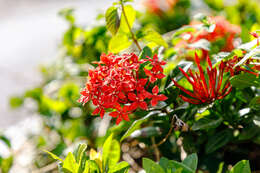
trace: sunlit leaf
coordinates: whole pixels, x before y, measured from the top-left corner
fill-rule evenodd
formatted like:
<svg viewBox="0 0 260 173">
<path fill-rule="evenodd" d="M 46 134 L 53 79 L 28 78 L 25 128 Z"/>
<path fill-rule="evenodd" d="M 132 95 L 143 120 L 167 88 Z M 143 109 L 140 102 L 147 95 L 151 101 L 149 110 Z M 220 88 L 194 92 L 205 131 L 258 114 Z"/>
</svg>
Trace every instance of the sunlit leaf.
<svg viewBox="0 0 260 173">
<path fill-rule="evenodd" d="M 118 53 L 123 50 L 129 47 L 130 45 L 131 47 L 132 42 L 128 39 L 127 35 L 118 33 L 118 34 L 111 38 L 109 42 L 108 48 L 110 52 L 114 53 Z"/>
<path fill-rule="evenodd" d="M 126 33 L 129 33 L 130 32 L 129 27 L 129 25 L 131 29 L 133 25 L 136 17 L 136 12 L 132 6 L 130 5 L 125 5 L 124 8 L 125 13 L 126 17 L 126 19 L 122 11 L 121 15 L 120 30 Z"/>
<path fill-rule="evenodd" d="M 113 7 L 108 8 L 105 15 L 106 22 L 106 26 L 109 31 L 114 35 L 116 34 L 118 30 L 120 25 L 120 21 L 118 13 L 118 11 L 117 7 L 111 6 Z"/>
</svg>

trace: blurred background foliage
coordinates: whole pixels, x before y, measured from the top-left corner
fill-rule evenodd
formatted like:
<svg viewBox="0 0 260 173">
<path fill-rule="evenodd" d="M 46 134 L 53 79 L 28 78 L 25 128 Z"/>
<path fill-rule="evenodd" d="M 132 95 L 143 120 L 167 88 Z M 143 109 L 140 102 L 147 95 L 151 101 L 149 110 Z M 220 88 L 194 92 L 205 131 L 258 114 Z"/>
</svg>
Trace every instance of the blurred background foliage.
<svg viewBox="0 0 260 173">
<path fill-rule="evenodd" d="M 130 33 L 125 33 L 123 28 L 119 31 L 120 37 L 114 36 L 106 29 L 104 14 L 100 14 L 97 18 L 99 24 L 90 29 L 77 24 L 77 21 L 73 14 L 74 9 L 63 9 L 58 13 L 69 25 L 67 30 L 64 34 L 60 49 L 61 55 L 50 64 L 41 67 L 43 81 L 38 86 L 10 99 L 10 105 L 14 108 L 22 107 L 38 114 L 42 117 L 43 126 L 42 131 L 39 135 L 30 137 L 35 144 L 36 155 L 33 164 L 35 169 L 41 169 L 54 162 L 40 149 L 45 149 L 60 157 L 64 157 L 67 153 L 68 149 L 73 148 L 79 143 L 86 143 L 88 147 L 99 150 L 107 137 L 112 133 L 118 141 L 123 135 L 125 139 L 121 141 L 121 159 L 131 163 L 132 171 L 140 171 L 142 163 L 142 157 L 147 157 L 157 161 L 155 150 L 159 149 L 160 155 L 172 160 L 181 160 L 188 154 L 197 153 L 199 158 L 198 167 L 202 171 L 217 172 L 220 165 L 224 166 L 223 170 L 227 170 L 229 165 L 233 165 L 243 159 L 250 160 L 251 170 L 260 170 L 260 159 L 259 96 L 260 92 L 259 86 L 255 87 L 234 88 L 228 96 L 212 105 L 206 106 L 198 106 L 185 103 L 177 96 L 180 92 L 178 88 L 169 86 L 169 78 L 180 77 L 180 72 L 177 65 L 184 67 L 190 66 L 192 58 L 187 58 L 187 54 L 194 55 L 194 51 L 198 49 L 203 54 L 201 47 L 209 47 L 210 56 L 217 53 L 222 49 L 223 44 L 219 40 L 214 43 L 201 43 L 187 53 L 181 55 L 179 49 L 175 47 L 177 41 L 181 40 L 179 36 L 193 31 L 192 27 L 187 27 L 193 19 L 193 6 L 191 0 L 176 0 L 164 2 L 167 6 L 160 6 L 146 0 L 143 4 L 147 7 L 147 11 L 132 11 L 131 14 L 136 16 L 136 20 L 133 25 L 133 32 L 142 45 L 148 44 L 153 54 L 158 53 L 168 61 L 165 71 L 168 80 L 162 81 L 161 88 L 168 99 L 166 103 L 172 111 L 165 115 L 165 104 L 158 108 L 161 112 L 149 112 L 155 115 L 147 117 L 148 112 L 140 111 L 132 115 L 130 122 L 123 122 L 116 126 L 107 115 L 103 119 L 90 115 L 94 107 L 90 103 L 83 106 L 77 102 L 80 91 L 87 79 L 88 70 L 94 68 L 91 62 L 98 61 L 101 53 L 127 51 L 138 51 L 134 45 L 130 46 L 128 43 L 132 38 Z M 209 16 L 223 16 L 231 23 L 241 27 L 241 32 L 237 38 L 239 44 L 248 42 L 254 39 L 248 32 L 260 29 L 260 2 L 252 0 L 240 0 L 232 2 L 217 0 L 203 0 L 207 7 Z M 7 172 L 12 162 L 12 156 L 5 158 L 0 157 L 0 166 L 3 172 Z M 154 143 L 158 143 L 165 137 L 173 125 L 174 129 L 167 140 L 157 148 L 153 147 Z M 202 22 L 204 28 L 209 27 L 201 17 L 195 20 Z M 233 51 L 230 56 L 238 55 L 239 51 Z M 115 50 L 119 42 L 122 50 Z M 132 134 L 125 133 L 131 126 Z M 182 84 L 188 86 L 187 82 L 183 79 Z M 164 46 L 164 52 L 161 51 L 160 46 Z M 133 128 L 134 119 L 138 121 Z"/>
</svg>

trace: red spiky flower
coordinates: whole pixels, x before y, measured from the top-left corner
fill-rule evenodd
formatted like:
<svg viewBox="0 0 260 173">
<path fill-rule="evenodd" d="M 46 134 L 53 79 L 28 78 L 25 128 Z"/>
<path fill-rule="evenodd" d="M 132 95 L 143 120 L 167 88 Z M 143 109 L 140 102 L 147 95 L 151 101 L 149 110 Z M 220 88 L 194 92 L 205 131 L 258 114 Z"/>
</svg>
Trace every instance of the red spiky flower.
<svg viewBox="0 0 260 173">
<path fill-rule="evenodd" d="M 92 101 L 93 105 L 96 107 L 92 114 L 94 115 L 99 114 L 102 119 L 106 111 L 111 113 L 108 114 L 112 117 L 116 118 L 116 124 L 119 124 L 122 120 L 129 121 L 128 115 L 135 111 L 135 110 L 139 108 L 147 111 L 149 103 L 151 103 L 151 106 L 156 106 L 159 101 L 163 101 L 168 98 L 162 94 L 158 95 L 158 90 L 152 92 L 148 90 L 150 84 L 158 87 L 157 85 L 151 84 L 160 79 L 162 79 L 164 76 L 162 72 L 164 70 L 161 66 L 165 64 L 165 62 L 159 60 L 156 54 L 153 58 L 146 57 L 148 58 L 141 60 L 137 59 L 139 58 L 135 54 L 124 54 L 120 56 L 111 54 L 102 54 L 99 62 L 95 62 L 98 66 L 93 70 L 89 70 L 88 80 L 85 87 L 82 91 L 79 101 L 84 104 L 88 102 L 88 101 Z M 150 70 L 146 70 L 146 76 L 140 74 L 142 70 L 140 64 L 150 62 L 145 66 L 149 66 Z M 150 76 L 151 81 L 147 80 Z"/>
<path fill-rule="evenodd" d="M 224 98 L 227 95 L 231 92 L 232 88 L 230 82 L 227 82 L 223 84 L 223 77 L 225 69 L 225 63 L 222 61 L 219 66 L 218 69 L 215 67 L 213 69 L 212 64 L 210 59 L 208 56 L 207 59 L 208 64 L 207 71 L 207 75 L 205 76 L 202 68 L 200 64 L 200 60 L 197 54 L 195 54 L 195 61 L 199 70 L 199 74 L 198 72 L 193 73 L 191 69 L 188 70 L 189 75 L 181 68 L 179 68 L 183 75 L 187 78 L 188 82 L 192 85 L 193 89 L 193 92 L 186 89 L 180 85 L 173 79 L 174 84 L 190 97 L 187 97 L 183 95 L 179 96 L 185 101 L 194 104 L 212 103 L 213 101 Z M 223 87 L 221 86 L 224 85 Z"/>
</svg>

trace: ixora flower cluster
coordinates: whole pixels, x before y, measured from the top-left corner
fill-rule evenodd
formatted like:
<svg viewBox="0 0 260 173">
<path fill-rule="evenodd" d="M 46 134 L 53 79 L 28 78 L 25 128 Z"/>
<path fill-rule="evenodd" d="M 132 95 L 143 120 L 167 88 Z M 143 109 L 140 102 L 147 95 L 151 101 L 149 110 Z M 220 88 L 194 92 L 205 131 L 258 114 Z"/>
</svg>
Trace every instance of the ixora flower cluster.
<svg viewBox="0 0 260 173">
<path fill-rule="evenodd" d="M 235 47 L 235 37 L 239 35 L 241 31 L 240 27 L 232 24 L 227 21 L 224 17 L 220 16 L 217 16 L 213 17 L 209 17 L 208 22 L 216 25 L 212 32 L 210 32 L 204 29 L 196 29 L 196 31 L 192 32 L 187 32 L 183 34 L 182 35 L 182 40 L 178 42 L 175 46 L 176 49 L 183 50 L 183 49 L 188 50 L 192 50 L 194 49 L 188 45 L 195 43 L 200 40 L 204 39 L 212 43 L 216 42 L 216 41 L 224 39 L 225 43 L 220 47 L 222 47 L 221 51 L 225 51 L 227 52 L 232 51 Z M 200 49 L 202 50 L 202 54 L 199 58 L 204 59 L 208 56 L 208 50 L 204 49 Z M 189 26 L 193 26 L 200 25 L 203 23 L 196 21 L 192 21 Z M 194 59 L 191 57 L 187 57 L 187 59 Z"/>
<path fill-rule="evenodd" d="M 182 95 L 179 96 L 185 101 L 194 104 L 201 104 L 206 103 L 208 104 L 214 102 L 215 100 L 222 99 L 230 93 L 232 89 L 232 87 L 229 80 L 223 83 L 224 73 L 229 71 L 230 76 L 234 76 L 242 71 L 253 74 L 257 76 L 260 74 L 245 69 L 239 66 L 235 66 L 240 59 L 236 55 L 234 58 L 227 61 L 221 61 L 219 65 L 213 68 L 209 56 L 207 56 L 207 60 L 208 66 L 206 70 L 206 76 L 200 64 L 200 60 L 197 54 L 195 52 L 195 61 L 197 65 L 199 72 L 193 73 L 191 69 L 188 70 L 189 76 L 182 68 L 178 68 L 193 87 L 193 92 L 186 89 L 180 85 L 173 79 L 172 80 L 177 87 L 189 96 L 189 97 Z M 251 58 L 244 63 L 249 64 L 254 60 Z M 257 71 L 258 65 L 253 66 Z"/>
<path fill-rule="evenodd" d="M 98 65 L 94 70 L 89 70 L 88 80 L 85 87 L 82 91 L 79 101 L 84 104 L 91 100 L 96 107 L 92 114 L 94 115 L 100 114 L 101 119 L 107 111 L 110 116 L 116 118 L 116 124 L 119 124 L 123 120 L 129 121 L 128 115 L 138 109 L 148 110 L 148 102 L 152 106 L 156 106 L 159 101 L 163 101 L 167 99 L 166 95 L 159 94 L 159 89 L 155 82 L 159 79 L 165 78 L 164 77 L 162 65 L 166 65 L 164 61 L 159 61 L 158 56 L 154 55 L 152 59 L 148 57 L 145 59 L 139 60 L 137 55 L 133 54 L 113 55 L 115 54 L 102 54 L 99 62 L 94 63 Z M 148 92 L 151 86 L 154 86 L 150 89 L 153 92 Z M 141 65 L 145 63 L 145 68 Z"/>
</svg>

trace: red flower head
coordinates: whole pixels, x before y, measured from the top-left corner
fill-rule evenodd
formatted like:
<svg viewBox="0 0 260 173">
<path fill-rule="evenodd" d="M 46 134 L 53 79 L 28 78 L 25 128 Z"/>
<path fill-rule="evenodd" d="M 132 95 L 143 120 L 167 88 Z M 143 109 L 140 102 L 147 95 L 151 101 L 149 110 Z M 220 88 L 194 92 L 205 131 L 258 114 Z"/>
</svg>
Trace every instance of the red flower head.
<svg viewBox="0 0 260 173">
<path fill-rule="evenodd" d="M 218 69 L 215 67 L 213 68 L 210 60 L 208 56 L 207 59 L 208 64 L 207 71 L 207 76 L 208 82 L 206 82 L 206 77 L 204 73 L 200 64 L 200 61 L 196 53 L 195 55 L 195 61 L 199 70 L 199 73 L 195 71 L 195 75 L 191 70 L 191 69 L 188 70 L 189 74 L 189 76 L 183 69 L 179 68 L 183 75 L 187 78 L 188 82 L 192 85 L 193 89 L 193 92 L 190 91 L 181 86 L 174 80 L 173 79 L 174 84 L 190 97 L 187 97 L 183 95 L 179 95 L 183 100 L 193 104 L 213 103 L 212 102 L 218 99 L 222 99 L 223 98 L 231 92 L 232 88 L 230 82 L 225 83 L 222 89 L 223 82 L 222 84 L 225 67 L 225 65 L 223 61 L 221 63 Z"/>
<path fill-rule="evenodd" d="M 129 121 L 128 115 L 134 111 L 139 108 L 144 110 L 148 110 L 148 104 L 151 99 L 154 100 L 155 96 L 152 96 L 159 92 L 151 94 L 147 89 L 150 83 L 147 77 L 141 78 L 138 76 L 144 76 L 139 74 L 141 70 L 140 69 L 140 64 L 149 61 L 150 63 L 151 70 L 146 70 L 150 72 L 151 76 L 147 75 L 151 78 L 152 83 L 159 79 L 163 78 L 164 76 L 162 72 L 163 70 L 161 66 L 166 63 L 162 61 L 159 61 L 156 55 L 152 58 L 147 57 L 147 59 L 143 60 L 138 60 L 138 56 L 132 53 L 133 54 L 126 54 L 119 56 L 111 54 L 102 54 L 99 62 L 95 62 L 98 66 L 93 70 L 89 70 L 88 80 L 85 87 L 82 91 L 79 101 L 84 104 L 91 100 L 93 104 L 97 108 L 93 111 L 93 115 L 99 114 L 102 119 L 106 111 L 111 110 L 115 110 L 108 115 L 116 118 L 116 124 L 120 123 L 121 120 Z M 156 106 L 158 101 L 162 101 L 168 98 L 161 94 L 157 96 L 157 102 L 154 101 L 153 102 L 152 106 Z"/>
<path fill-rule="evenodd" d="M 216 42 L 220 39 L 224 39 L 225 43 L 221 48 L 222 51 L 228 51 L 226 52 L 232 51 L 235 47 L 234 41 L 235 41 L 236 36 L 240 34 L 241 30 L 239 26 L 234 25 L 228 22 L 224 17 L 220 16 L 215 16 L 217 17 L 211 17 L 207 20 L 211 23 L 216 25 L 213 31 L 211 32 L 208 31 L 203 29 L 197 30 L 193 32 L 187 32 L 183 34 L 182 33 L 183 39 L 175 45 L 175 49 L 176 48 L 180 50 L 180 53 L 183 49 L 188 50 L 194 50 L 194 48 L 189 47 L 189 44 L 192 44 L 202 39 L 204 39 L 212 43 Z M 202 53 L 200 57 L 200 59 L 206 59 L 209 53 L 207 49 L 201 49 Z M 189 26 L 194 26 L 203 23 L 196 21 L 192 21 Z M 192 60 L 195 58 L 186 55 L 186 59 L 190 59 Z"/>
</svg>

